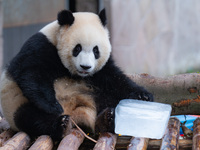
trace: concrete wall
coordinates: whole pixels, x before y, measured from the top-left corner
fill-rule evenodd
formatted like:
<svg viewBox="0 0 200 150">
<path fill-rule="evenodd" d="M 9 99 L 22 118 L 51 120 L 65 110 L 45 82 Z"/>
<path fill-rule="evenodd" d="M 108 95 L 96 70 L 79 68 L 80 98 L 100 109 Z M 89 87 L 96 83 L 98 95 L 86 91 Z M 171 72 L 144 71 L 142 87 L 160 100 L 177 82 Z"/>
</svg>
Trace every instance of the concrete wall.
<svg viewBox="0 0 200 150">
<path fill-rule="evenodd" d="M 66 1 L 64 0 L 58 0 L 60 1 L 52 0 L 5 0 L 3 1 L 4 13 L 4 17 L 5 15 L 4 22 L 4 27 L 10 27 L 23 26 L 33 24 L 44 23 L 49 22 L 56 19 L 57 15 L 57 12 L 65 8 L 66 6 Z"/>
<path fill-rule="evenodd" d="M 2 35 L 3 21 L 3 13 L 2 0 L 0 0 L 0 75 L 1 73 L 1 69 L 3 61 L 3 40 Z"/>
<path fill-rule="evenodd" d="M 106 0 L 105 4 L 107 7 L 109 19 L 109 25 L 111 33 L 111 39 L 113 47 L 113 55 L 119 65 L 128 73 L 148 73 L 157 76 L 165 76 L 180 73 L 192 69 L 200 68 L 200 0 Z"/>
<path fill-rule="evenodd" d="M 4 45 L 4 52 L 3 56 L 4 60 L 3 62 L 4 66 L 9 63 L 9 62 L 16 54 L 20 49 L 26 40 L 35 33 L 39 31 L 43 26 L 52 21 L 56 20 L 57 16 L 57 12 L 65 8 L 66 8 L 66 0 L 61 0 L 57 1 L 53 0 L 5 0 L 3 1 L 4 15 L 3 33 Z"/>
<path fill-rule="evenodd" d="M 76 0 L 76 10 L 80 12 L 85 11 L 97 13 L 98 7 L 98 5 L 97 0 Z"/>
</svg>

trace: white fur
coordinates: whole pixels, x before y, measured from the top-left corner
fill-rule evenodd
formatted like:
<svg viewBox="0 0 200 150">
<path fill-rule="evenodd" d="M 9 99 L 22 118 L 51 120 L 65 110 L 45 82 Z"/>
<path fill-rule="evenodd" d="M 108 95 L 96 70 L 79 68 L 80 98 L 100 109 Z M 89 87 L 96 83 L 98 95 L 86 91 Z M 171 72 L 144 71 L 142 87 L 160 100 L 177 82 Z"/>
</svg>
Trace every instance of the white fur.
<svg viewBox="0 0 200 150">
<path fill-rule="evenodd" d="M 18 129 L 15 124 L 14 121 L 14 114 L 19 107 L 23 104 L 27 102 L 28 100 L 24 97 L 22 92 L 16 83 L 9 77 L 8 77 L 6 72 L 5 71 L 2 73 L 1 80 L 1 90 L 0 88 L 1 96 L 1 103 L 3 114 L 6 119 L 8 122 L 10 126 L 13 130 L 18 131 Z"/>
<path fill-rule="evenodd" d="M 106 27 L 102 26 L 98 15 L 91 13 L 72 13 L 75 18 L 74 23 L 70 26 L 66 25 L 61 27 L 59 26 L 57 21 L 55 21 L 46 26 L 42 29 L 39 31 L 41 32 L 57 47 L 59 56 L 60 56 L 62 62 L 67 69 L 73 74 L 77 74 L 81 76 L 93 75 L 94 73 L 98 71 L 104 66 L 108 59 L 110 55 L 111 51 L 111 45 L 109 39 L 109 35 L 108 31 Z M 76 58 L 72 56 L 72 52 L 74 48 L 77 44 L 81 44 L 83 50 L 77 58 Z M 80 68 L 80 64 L 83 64 L 92 66 L 93 67 L 89 70 L 88 74 L 82 73 L 80 75 L 80 71 L 84 71 Z M 95 46 L 98 46 L 100 53 L 100 57 L 99 59 L 95 59 L 93 55 L 94 55 L 92 51 Z"/>
<path fill-rule="evenodd" d="M 41 29 L 39 32 L 43 33 L 47 37 L 49 41 L 53 43 L 53 45 L 57 45 L 57 41 L 56 37 L 58 33 L 59 28 L 59 24 L 58 24 L 57 20 L 55 21 L 50 23 Z"/>
<path fill-rule="evenodd" d="M 83 76 L 91 75 L 91 74 L 95 68 L 96 62 L 94 55 L 92 51 L 86 52 L 88 51 L 82 50 L 84 51 L 81 51 L 77 57 L 73 57 L 72 60 L 75 65 L 75 66 L 77 69 L 77 74 L 80 74 L 78 75 L 85 77 Z M 84 70 L 81 66 L 81 65 L 86 66 L 91 66 L 91 68 L 87 70 Z"/>
</svg>

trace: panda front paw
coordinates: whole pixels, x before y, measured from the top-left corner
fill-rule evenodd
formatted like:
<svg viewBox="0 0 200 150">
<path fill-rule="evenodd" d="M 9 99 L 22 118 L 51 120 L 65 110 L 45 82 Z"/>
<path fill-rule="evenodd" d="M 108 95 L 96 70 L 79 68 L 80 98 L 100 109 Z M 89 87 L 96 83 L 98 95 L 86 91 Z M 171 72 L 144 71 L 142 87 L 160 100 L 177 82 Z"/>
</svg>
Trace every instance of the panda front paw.
<svg viewBox="0 0 200 150">
<path fill-rule="evenodd" d="M 53 140 L 58 141 L 62 139 L 65 135 L 69 133 L 69 130 L 70 132 L 72 127 L 71 125 L 70 116 L 68 115 L 61 115 L 63 116 L 59 116 L 56 121 L 52 124 L 53 129 L 51 134 L 49 135 L 51 136 Z"/>
<path fill-rule="evenodd" d="M 136 99 L 140 100 L 149 101 L 153 102 L 154 100 L 154 99 L 152 94 L 146 91 L 137 91 L 139 92 L 134 92 L 130 93 L 128 98 L 132 99 Z"/>
</svg>

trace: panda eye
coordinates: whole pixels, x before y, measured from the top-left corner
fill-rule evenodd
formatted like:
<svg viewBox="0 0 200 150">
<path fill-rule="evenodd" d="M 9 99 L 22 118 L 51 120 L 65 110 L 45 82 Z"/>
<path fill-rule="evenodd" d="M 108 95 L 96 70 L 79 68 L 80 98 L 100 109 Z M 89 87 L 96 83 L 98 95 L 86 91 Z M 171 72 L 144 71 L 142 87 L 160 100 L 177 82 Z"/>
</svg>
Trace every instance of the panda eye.
<svg viewBox="0 0 200 150">
<path fill-rule="evenodd" d="M 78 55 L 82 50 L 82 46 L 79 44 L 77 44 L 73 50 L 73 56 L 75 57 L 79 56 Z"/>
<path fill-rule="evenodd" d="M 97 59 L 100 57 L 100 53 L 99 52 L 98 46 L 96 46 L 93 48 L 93 52 L 96 60 Z"/>
</svg>

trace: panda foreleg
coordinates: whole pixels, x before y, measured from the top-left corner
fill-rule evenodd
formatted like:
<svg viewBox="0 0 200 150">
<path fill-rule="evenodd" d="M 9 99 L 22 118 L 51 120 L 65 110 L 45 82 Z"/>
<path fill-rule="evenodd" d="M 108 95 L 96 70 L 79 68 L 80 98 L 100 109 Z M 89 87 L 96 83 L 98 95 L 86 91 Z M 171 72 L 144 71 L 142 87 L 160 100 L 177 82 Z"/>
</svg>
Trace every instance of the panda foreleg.
<svg viewBox="0 0 200 150">
<path fill-rule="evenodd" d="M 20 130 L 25 132 L 31 136 L 33 138 L 37 137 L 35 136 L 46 135 L 50 135 L 54 141 L 63 139 L 62 138 L 66 133 L 68 131 L 71 129 L 71 123 L 68 115 L 62 115 L 62 116 L 51 114 L 46 113 L 43 111 L 34 106 L 30 103 L 25 103 L 27 104 L 22 105 L 16 112 L 14 116 L 14 120 L 16 125 Z"/>
<path fill-rule="evenodd" d="M 39 108 L 43 110 L 47 113 L 57 114 L 58 115 L 62 113 L 64 111 L 63 110 L 60 104 L 58 103 L 56 98 L 55 97 L 55 92 L 53 86 L 54 77 L 53 73 L 50 75 L 43 69 L 39 67 L 35 68 L 36 67 L 31 67 L 24 69 L 22 73 L 20 75 L 16 76 L 15 76 L 14 72 L 15 74 L 14 70 L 8 70 L 8 75 L 12 77 L 13 79 L 17 84 L 21 90 L 23 94 L 28 100 Z"/>
<path fill-rule="evenodd" d="M 128 98 L 135 99 L 139 99 L 149 101 L 153 101 L 153 95 L 146 90 L 142 87 L 138 85 L 125 75 L 120 69 L 120 68 L 115 65 L 113 59 L 112 61 L 112 57 L 110 57 L 108 61 L 104 67 L 97 73 L 92 77 L 91 78 L 91 82 L 97 89 L 101 89 L 101 91 L 99 92 L 103 93 L 104 97 L 108 97 L 106 103 L 108 104 L 110 104 L 106 106 L 116 107 L 116 106 L 120 100 Z"/>
</svg>

